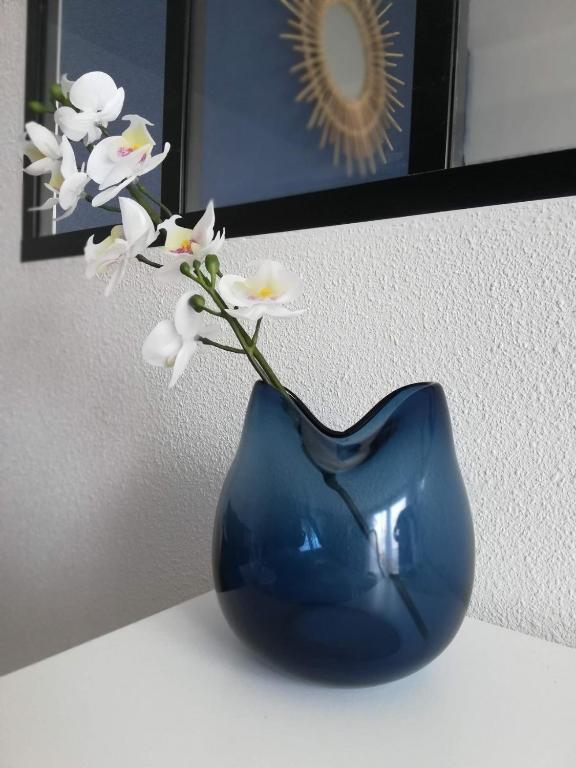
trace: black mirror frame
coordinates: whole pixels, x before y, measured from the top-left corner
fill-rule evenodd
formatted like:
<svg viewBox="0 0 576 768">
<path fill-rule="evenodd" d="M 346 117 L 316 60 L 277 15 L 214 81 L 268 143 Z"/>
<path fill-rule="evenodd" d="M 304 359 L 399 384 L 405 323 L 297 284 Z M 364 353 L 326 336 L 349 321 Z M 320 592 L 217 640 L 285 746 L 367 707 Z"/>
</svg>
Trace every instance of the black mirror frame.
<svg viewBox="0 0 576 768">
<path fill-rule="evenodd" d="M 421 214 L 576 195 L 576 148 L 475 165 L 446 168 L 451 152 L 450 139 L 454 102 L 454 78 L 458 20 L 461 3 L 457 0 L 418 0 L 417 11 L 410 168 L 408 176 L 286 197 L 218 208 L 218 225 L 226 227 L 228 235 L 243 236 L 338 225 Z M 183 225 L 192 226 L 202 212 L 185 212 L 187 153 L 187 108 L 190 91 L 190 43 L 193 0 L 168 0 L 166 39 L 172 41 L 165 54 L 164 140 L 173 144 L 162 168 L 162 199 L 172 211 L 183 211 Z M 37 200 L 38 180 L 25 175 L 21 261 L 32 261 L 80 254 L 89 235 L 94 233 L 97 240 L 108 235 L 109 226 L 39 237 L 34 215 L 27 210 Z M 49 0 L 28 0 L 28 21 L 26 75 L 26 99 L 38 98 L 46 88 L 44 67 Z M 443 34 L 430 34 L 430 29 Z"/>
</svg>

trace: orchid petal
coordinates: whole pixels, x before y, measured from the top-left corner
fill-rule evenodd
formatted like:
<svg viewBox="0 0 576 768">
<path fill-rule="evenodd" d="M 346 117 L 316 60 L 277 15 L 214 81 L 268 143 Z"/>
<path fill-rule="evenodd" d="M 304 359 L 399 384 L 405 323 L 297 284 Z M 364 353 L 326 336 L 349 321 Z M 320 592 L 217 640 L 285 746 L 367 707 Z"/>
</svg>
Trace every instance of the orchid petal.
<svg viewBox="0 0 576 768">
<path fill-rule="evenodd" d="M 48 157 L 43 157 L 43 158 L 35 161 L 28 165 L 24 170 L 24 172 L 30 175 L 37 176 L 53 172 L 54 168 L 58 166 L 58 162 Z"/>
<path fill-rule="evenodd" d="M 74 152 L 67 137 L 63 136 L 61 145 L 62 155 L 61 172 L 65 179 L 70 176 L 77 173 L 77 166 Z"/>
<path fill-rule="evenodd" d="M 79 113 L 70 107 L 64 106 L 59 108 L 54 112 L 54 117 L 56 124 L 65 135 L 72 141 L 80 141 L 86 136 L 94 125 L 97 116 L 93 113 Z M 98 133 L 101 133 L 98 128 Z"/>
<path fill-rule="evenodd" d="M 138 115 L 126 115 L 121 119 L 131 122 L 129 126 L 122 134 L 122 136 L 129 146 L 137 148 L 147 145 L 155 146 L 155 141 L 147 129 L 147 126 L 153 126 L 153 123 Z"/>
<path fill-rule="evenodd" d="M 218 280 L 218 291 L 227 305 L 231 307 L 236 306 L 249 306 L 253 303 L 248 297 L 248 290 L 246 286 L 246 279 L 242 276 L 231 274 L 226 274 Z"/>
<path fill-rule="evenodd" d="M 43 155 L 57 161 L 61 156 L 61 148 L 57 136 L 50 130 L 36 122 L 30 121 L 25 126 L 27 134 L 32 142 Z"/>
<path fill-rule="evenodd" d="M 176 329 L 181 336 L 186 340 L 193 339 L 201 332 L 205 325 L 200 313 L 197 312 L 190 306 L 189 301 L 195 292 L 190 291 L 181 296 L 176 305 L 174 315 L 174 321 Z"/>
<path fill-rule="evenodd" d="M 58 199 L 55 197 L 51 197 L 46 200 L 42 205 L 28 208 L 28 211 L 41 211 L 48 210 L 54 207 L 58 204 Z"/>
<path fill-rule="evenodd" d="M 52 173 L 48 183 L 44 185 L 52 192 L 58 191 L 61 187 L 64 181 L 64 177 L 62 176 L 60 167 L 57 164 Z"/>
<path fill-rule="evenodd" d="M 135 246 L 144 243 L 147 245 L 155 238 L 155 229 L 149 215 L 143 207 L 138 203 L 130 198 L 122 197 L 119 201 L 122 217 L 122 224 L 127 241 L 130 245 Z"/>
<path fill-rule="evenodd" d="M 94 234 L 89 238 L 84 248 L 84 252 L 86 263 L 86 277 L 91 278 L 105 267 L 122 252 L 123 247 L 116 242 L 124 237 L 123 229 L 120 225 L 116 225 L 111 230 L 110 235 L 98 243 L 94 243 Z"/>
<path fill-rule="evenodd" d="M 127 270 L 128 264 L 128 260 L 124 259 L 115 264 L 112 269 L 112 274 L 104 292 L 105 297 L 109 297 L 118 286 L 123 279 Z"/>
<path fill-rule="evenodd" d="M 100 121 L 107 126 L 108 122 L 116 120 L 120 114 L 121 111 L 124 104 L 125 94 L 124 87 L 119 87 L 113 97 L 103 106 L 100 112 Z"/>
<path fill-rule="evenodd" d="M 124 157 L 117 158 L 110 167 L 107 175 L 98 188 L 102 189 L 114 184 L 116 184 L 130 177 L 135 178 L 142 173 L 142 168 L 140 164 L 140 152 L 147 155 L 152 147 L 145 147 Z"/>
<path fill-rule="evenodd" d="M 269 287 L 273 288 L 276 295 L 275 298 L 280 301 L 287 302 L 291 301 L 299 297 L 302 292 L 303 286 L 302 282 L 297 275 L 285 269 L 283 265 L 276 261 L 267 259 L 260 262 L 255 276 L 247 280 L 248 286 L 256 291 L 261 287 Z"/>
<path fill-rule="evenodd" d="M 66 211 L 73 206 L 75 208 L 79 200 L 83 195 L 84 189 L 89 181 L 89 176 L 85 173 L 77 172 L 65 179 L 60 188 L 59 195 L 59 203 L 62 209 Z"/>
<path fill-rule="evenodd" d="M 175 385 L 185 369 L 192 355 L 198 349 L 198 343 L 191 340 L 184 343 L 176 357 L 176 358 L 173 368 L 172 376 L 168 387 L 171 388 Z"/>
<path fill-rule="evenodd" d="M 201 247 L 192 244 L 192 253 L 195 259 L 202 260 L 207 254 L 212 254 L 216 255 L 219 254 L 223 247 L 225 240 L 224 229 L 222 232 L 217 234 L 214 239 L 205 246 Z"/>
<path fill-rule="evenodd" d="M 98 183 L 102 183 L 114 165 L 114 159 L 121 137 L 107 137 L 98 143 L 91 152 L 87 164 L 87 172 L 94 181 Z"/>
<path fill-rule="evenodd" d="M 178 333 L 172 320 L 164 320 L 157 324 L 145 340 L 142 347 L 142 358 L 149 364 L 160 367 L 166 367 L 171 361 L 175 361 L 176 357 L 182 346 L 182 340 Z"/>
<path fill-rule="evenodd" d="M 26 141 L 23 148 L 23 153 L 26 158 L 32 163 L 45 158 L 45 155 L 36 147 L 32 141 Z"/>
<path fill-rule="evenodd" d="M 166 142 L 164 148 L 162 152 L 154 156 L 150 156 L 145 160 L 143 169 L 142 167 L 139 172 L 140 175 L 147 173 L 153 170 L 161 164 L 167 155 L 171 147 L 170 143 Z"/>
<path fill-rule="evenodd" d="M 256 321 L 266 315 L 281 318 L 285 318 L 295 316 L 302 314 L 305 310 L 290 310 L 278 304 L 267 304 L 261 303 L 248 307 L 240 307 L 237 309 L 231 309 L 227 310 L 232 316 L 249 321 Z"/>
<path fill-rule="evenodd" d="M 119 90 L 111 76 L 103 72 L 97 71 L 93 71 L 85 74 L 78 78 L 70 88 L 69 99 L 74 106 L 83 111 L 95 111 L 103 109 L 116 95 Z"/>
<path fill-rule="evenodd" d="M 84 142 L 86 146 L 92 145 L 100 139 L 102 135 L 102 132 L 97 122 L 99 120 L 98 116 L 95 116 L 88 125 L 86 135 L 84 138 Z"/>
<path fill-rule="evenodd" d="M 204 213 L 193 229 L 192 232 L 192 239 L 202 247 L 207 245 L 213 239 L 214 235 L 215 214 L 213 201 L 210 200 Z"/>
<path fill-rule="evenodd" d="M 123 189 L 135 180 L 135 177 L 131 177 L 118 184 L 110 187 L 94 196 L 92 200 L 92 206 L 97 207 L 106 203 L 112 199 Z"/>
</svg>

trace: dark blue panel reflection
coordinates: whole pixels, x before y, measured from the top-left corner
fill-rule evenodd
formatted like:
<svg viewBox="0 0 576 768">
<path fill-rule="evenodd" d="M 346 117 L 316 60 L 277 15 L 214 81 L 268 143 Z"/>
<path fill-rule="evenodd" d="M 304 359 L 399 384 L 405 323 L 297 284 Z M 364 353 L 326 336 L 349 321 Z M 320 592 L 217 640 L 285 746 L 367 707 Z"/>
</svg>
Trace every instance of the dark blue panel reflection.
<svg viewBox="0 0 576 768">
<path fill-rule="evenodd" d="M 474 564 L 473 530 L 469 507 L 454 452 L 449 416 L 443 391 L 438 384 L 415 384 L 392 393 L 352 429 L 339 434 L 323 428 L 301 403 L 290 404 L 272 387 L 258 382 L 252 394 L 241 442 L 221 495 L 214 534 L 214 573 L 222 610 L 233 630 L 250 645 L 286 670 L 339 685 L 365 685 L 388 681 L 414 672 L 440 653 L 456 634 L 471 596 Z"/>
</svg>

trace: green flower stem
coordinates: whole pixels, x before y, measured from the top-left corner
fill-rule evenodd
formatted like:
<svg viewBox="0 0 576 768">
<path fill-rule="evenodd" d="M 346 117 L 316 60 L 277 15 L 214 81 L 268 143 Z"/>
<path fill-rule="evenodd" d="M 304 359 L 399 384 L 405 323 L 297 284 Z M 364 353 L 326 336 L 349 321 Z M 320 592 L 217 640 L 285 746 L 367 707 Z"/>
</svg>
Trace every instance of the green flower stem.
<svg viewBox="0 0 576 768">
<path fill-rule="evenodd" d="M 165 205 L 159 200 L 154 197 L 147 189 L 143 184 L 139 183 L 137 185 L 139 189 L 147 198 L 153 202 L 170 217 L 173 215 L 172 211 Z"/>
<path fill-rule="evenodd" d="M 137 184 L 131 183 L 127 188 L 133 199 L 137 202 L 146 210 L 154 224 L 158 227 L 162 220 L 159 214 L 153 209 L 143 193 L 142 193 Z"/>
<path fill-rule="evenodd" d="M 234 320 L 225 310 L 226 306 L 217 293 L 212 289 L 199 269 L 196 270 L 196 275 L 192 274 L 190 267 L 187 263 L 181 264 L 181 273 L 199 285 L 211 295 L 221 310 L 219 316 L 226 320 L 231 326 L 241 345 L 242 349 L 248 360 L 257 373 L 259 377 L 267 383 L 271 384 L 271 382 L 254 358 L 252 352 L 246 343 L 242 334 L 243 329 L 238 324 L 234 326 Z M 212 292 L 216 293 L 217 300 Z"/>
<path fill-rule="evenodd" d="M 258 343 L 257 342 L 261 325 L 262 321 L 262 318 L 259 318 L 256 324 L 255 331 L 252 337 L 251 341 L 254 346 Z"/>
<path fill-rule="evenodd" d="M 230 326 L 240 344 L 241 349 L 219 344 L 206 339 L 200 339 L 202 343 L 236 353 L 244 353 L 252 366 L 262 380 L 274 387 L 287 399 L 291 400 L 290 396 L 258 348 L 255 343 L 261 324 L 258 320 L 254 336 L 250 337 L 239 321 L 227 312 L 227 306 L 215 288 L 203 274 L 199 267 L 195 267 L 195 274 L 193 274 L 189 266 L 185 262 L 182 266 L 182 273 L 199 285 L 209 294 L 218 308 L 219 312 L 204 307 L 203 311 L 222 317 Z M 148 259 L 142 255 L 138 255 L 136 260 L 155 268 L 160 268 L 162 265 Z"/>
<path fill-rule="evenodd" d="M 29 110 L 37 114 L 49 113 L 53 114 L 55 110 L 52 108 L 39 101 L 33 100 L 27 101 L 27 106 Z"/>
<path fill-rule="evenodd" d="M 222 317 L 222 313 L 219 311 L 214 310 L 208 307 L 204 307 L 203 306 L 202 311 L 217 317 Z"/>
<path fill-rule="evenodd" d="M 198 341 L 206 345 L 216 347 L 223 350 L 235 353 L 245 354 L 243 349 L 221 344 L 219 343 L 203 337 L 198 337 Z"/>
<path fill-rule="evenodd" d="M 183 273 L 200 285 L 211 297 L 220 311 L 221 316 L 228 322 L 249 360 L 262 379 L 279 390 L 282 395 L 290 400 L 290 396 L 258 348 L 238 320 L 227 312 L 227 306 L 215 288 L 205 277 L 198 264 L 194 268 L 195 276 L 189 269 Z"/>
</svg>

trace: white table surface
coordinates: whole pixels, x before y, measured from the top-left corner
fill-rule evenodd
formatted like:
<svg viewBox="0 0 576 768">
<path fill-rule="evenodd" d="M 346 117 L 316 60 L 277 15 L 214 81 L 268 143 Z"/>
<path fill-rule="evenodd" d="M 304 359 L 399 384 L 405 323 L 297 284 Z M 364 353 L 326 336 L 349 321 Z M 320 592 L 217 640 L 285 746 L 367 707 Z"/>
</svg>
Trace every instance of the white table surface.
<svg viewBox="0 0 576 768">
<path fill-rule="evenodd" d="M 0 768 L 362 768 L 366 767 L 455 768 L 576 768 L 576 651 L 467 618 L 456 640 L 436 661 L 416 674 L 395 683 L 368 689 L 332 689 L 286 677 L 265 666 L 233 637 L 220 614 L 212 592 L 0 679 Z"/>
</svg>

